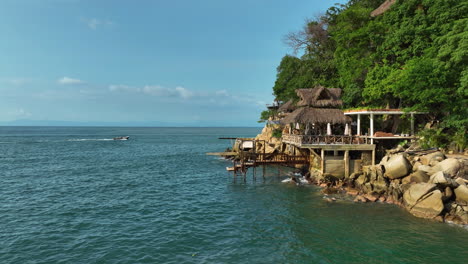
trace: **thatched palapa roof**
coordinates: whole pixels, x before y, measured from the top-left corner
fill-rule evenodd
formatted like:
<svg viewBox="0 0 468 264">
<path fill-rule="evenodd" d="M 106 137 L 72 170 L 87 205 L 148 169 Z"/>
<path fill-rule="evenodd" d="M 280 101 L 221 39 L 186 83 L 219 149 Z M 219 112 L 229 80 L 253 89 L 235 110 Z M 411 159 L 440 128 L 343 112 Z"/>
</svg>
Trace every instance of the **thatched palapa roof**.
<svg viewBox="0 0 468 264">
<path fill-rule="evenodd" d="M 278 109 L 279 112 L 291 112 L 295 110 L 296 108 L 292 99 L 288 101 L 280 106 Z"/>
<path fill-rule="evenodd" d="M 380 15 L 387 11 L 396 1 L 397 0 L 386 0 L 385 2 L 381 4 L 378 8 L 371 12 L 371 17 L 375 17 Z"/>
<path fill-rule="evenodd" d="M 310 89 L 297 89 L 296 91 L 297 95 L 301 98 L 297 105 L 300 106 L 323 107 L 339 107 L 343 105 L 342 100 L 339 99 L 341 95 L 341 89 L 337 88 L 326 88 L 322 86 L 318 86 Z"/>
<path fill-rule="evenodd" d="M 352 119 L 344 114 L 340 109 L 321 108 L 303 107 L 297 109 L 293 112 L 281 120 L 281 124 L 286 125 L 286 124 L 295 123 L 305 124 L 310 123 L 314 123 L 318 124 L 321 123 L 342 124 L 351 123 Z"/>
</svg>

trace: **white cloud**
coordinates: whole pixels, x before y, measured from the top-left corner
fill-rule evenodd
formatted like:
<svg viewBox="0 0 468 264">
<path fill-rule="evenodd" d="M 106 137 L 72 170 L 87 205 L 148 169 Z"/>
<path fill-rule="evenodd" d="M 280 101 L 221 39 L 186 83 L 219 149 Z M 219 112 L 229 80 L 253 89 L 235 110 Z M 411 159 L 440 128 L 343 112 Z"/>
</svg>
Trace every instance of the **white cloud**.
<svg viewBox="0 0 468 264">
<path fill-rule="evenodd" d="M 81 22 L 82 20 L 90 29 L 95 30 L 102 26 L 112 26 L 114 23 L 112 21 L 108 20 L 103 20 L 95 18 L 81 18 Z"/>
<path fill-rule="evenodd" d="M 68 77 L 63 77 L 59 79 L 58 78 L 57 83 L 58 83 L 62 85 L 71 85 L 82 84 L 85 82 L 81 80 Z"/>
<path fill-rule="evenodd" d="M 187 89 L 183 87 L 176 87 L 175 90 L 181 97 L 187 99 L 193 96 L 194 95 L 193 92 L 192 92 Z"/>
<path fill-rule="evenodd" d="M 264 107 L 266 103 L 262 101 L 250 94 L 243 94 L 235 95 L 224 89 L 213 91 L 199 91 L 195 92 L 184 87 L 180 86 L 170 88 L 159 85 L 147 85 L 141 88 L 137 87 L 119 84 L 108 85 L 108 91 L 115 93 L 126 93 L 141 94 L 164 98 L 179 98 L 187 100 L 192 99 L 198 102 L 210 102 L 210 103 L 224 106 L 227 105 L 240 104 L 238 103 L 252 105 L 256 107 Z"/>
<path fill-rule="evenodd" d="M 155 96 L 166 97 L 178 97 L 182 98 L 187 99 L 195 95 L 194 94 L 194 93 L 189 90 L 185 88 L 180 86 L 173 88 L 168 88 L 157 85 L 156 86 L 152 86 L 146 85 L 148 86 L 143 87 L 142 91 L 143 93 Z"/>
<path fill-rule="evenodd" d="M 1 77 L 0 82 L 15 86 L 22 86 L 30 82 L 32 80 L 25 78 L 2 78 Z"/>
<path fill-rule="evenodd" d="M 229 96 L 229 92 L 228 94 L 227 90 L 219 90 L 215 92 L 216 95 L 221 96 L 227 96 L 225 97 Z"/>
<path fill-rule="evenodd" d="M 8 116 L 9 116 L 13 119 L 28 118 L 32 116 L 32 114 L 28 111 L 23 108 L 16 108 L 18 109 L 14 109 L 8 112 L 7 111 Z"/>
<path fill-rule="evenodd" d="M 142 88 L 134 87 L 126 85 L 111 85 L 107 88 L 112 92 L 127 92 L 140 93 L 153 96 L 162 97 L 176 97 L 186 99 L 188 99 L 196 95 L 191 91 L 183 87 L 179 86 L 173 88 L 169 88 L 158 85 L 147 85 Z"/>
<path fill-rule="evenodd" d="M 109 85 L 108 89 L 110 90 L 108 91 L 115 92 L 121 91 L 128 92 L 140 92 L 141 89 L 139 88 L 129 86 L 125 85 Z"/>
</svg>

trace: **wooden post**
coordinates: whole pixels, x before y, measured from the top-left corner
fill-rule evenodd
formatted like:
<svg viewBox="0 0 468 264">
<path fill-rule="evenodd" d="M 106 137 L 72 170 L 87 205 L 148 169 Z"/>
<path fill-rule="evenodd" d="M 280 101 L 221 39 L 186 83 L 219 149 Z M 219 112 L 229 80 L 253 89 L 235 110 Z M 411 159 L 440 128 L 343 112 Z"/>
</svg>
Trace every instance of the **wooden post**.
<svg viewBox="0 0 468 264">
<path fill-rule="evenodd" d="M 361 132 L 361 114 L 358 114 L 357 125 L 357 133 L 358 135 L 362 135 Z"/>
<path fill-rule="evenodd" d="M 411 128 L 411 136 L 414 136 L 415 133 L 414 128 L 414 113 L 412 113 L 410 114 Z"/>
<path fill-rule="evenodd" d="M 370 115 L 370 136 L 373 137 L 374 133 L 374 116 L 372 112 Z M 371 138 L 371 144 L 373 144 L 373 138 Z"/>
<path fill-rule="evenodd" d="M 372 151 L 372 165 L 375 165 L 375 147 Z"/>
<path fill-rule="evenodd" d="M 321 172 L 324 173 L 325 173 L 325 152 L 323 148 L 321 150 Z"/>
<path fill-rule="evenodd" d="M 344 156 L 345 178 L 348 178 L 349 176 L 350 169 L 349 158 L 349 150 L 345 150 Z"/>
</svg>

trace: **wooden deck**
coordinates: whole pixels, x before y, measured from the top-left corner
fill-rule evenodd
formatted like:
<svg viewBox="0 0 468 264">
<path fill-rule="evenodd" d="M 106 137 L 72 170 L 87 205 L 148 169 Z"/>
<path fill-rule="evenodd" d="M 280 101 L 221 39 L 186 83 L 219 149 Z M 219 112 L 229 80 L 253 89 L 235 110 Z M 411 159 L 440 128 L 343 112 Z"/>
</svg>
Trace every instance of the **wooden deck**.
<svg viewBox="0 0 468 264">
<path fill-rule="evenodd" d="M 239 152 L 237 156 L 238 160 L 233 162 L 233 166 L 225 168 L 229 171 L 233 171 L 235 174 L 239 173 L 246 174 L 248 168 L 253 167 L 269 165 L 281 165 L 285 166 L 304 165 L 309 165 L 309 155 L 298 156 L 294 156 L 282 153 L 272 153 L 268 154 L 264 153 L 244 152 Z"/>
<path fill-rule="evenodd" d="M 319 135 L 283 135 L 282 140 L 285 143 L 294 145 L 301 148 L 309 148 L 313 147 L 320 148 L 326 148 L 330 150 L 347 150 L 345 149 L 354 150 L 368 150 L 373 149 L 372 144 L 369 144 L 368 138 L 362 138 L 358 136 L 336 135 L 325 136 Z"/>
</svg>

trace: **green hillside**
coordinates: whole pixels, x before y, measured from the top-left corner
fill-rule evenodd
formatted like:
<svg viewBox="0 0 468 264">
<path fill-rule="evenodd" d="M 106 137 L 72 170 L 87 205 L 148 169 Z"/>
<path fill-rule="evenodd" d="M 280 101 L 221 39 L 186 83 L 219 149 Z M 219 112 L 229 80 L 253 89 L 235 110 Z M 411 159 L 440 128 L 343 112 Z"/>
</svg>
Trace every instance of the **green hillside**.
<svg viewBox="0 0 468 264">
<path fill-rule="evenodd" d="M 430 145 L 447 146 L 452 142 L 459 148 L 465 148 L 468 119 L 468 17 L 468 0 L 396 0 L 394 4 L 380 15 L 371 16 L 371 12 L 380 7 L 384 0 L 351 0 L 345 5 L 334 5 L 323 15 L 306 23 L 303 28 L 285 36 L 285 42 L 295 50 L 295 56 L 289 55 L 284 56 L 277 69 L 277 78 L 272 91 L 278 100 L 285 101 L 296 97 L 295 89 L 313 87 L 317 85 L 342 88 L 345 108 L 374 107 L 398 108 L 429 112 L 429 119 L 438 125 L 432 129 L 424 131 L 426 138 L 431 138 Z"/>
</svg>

